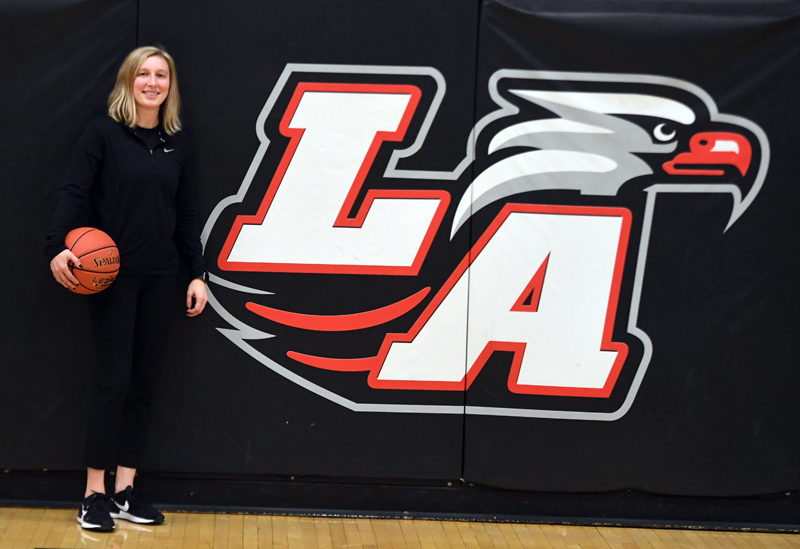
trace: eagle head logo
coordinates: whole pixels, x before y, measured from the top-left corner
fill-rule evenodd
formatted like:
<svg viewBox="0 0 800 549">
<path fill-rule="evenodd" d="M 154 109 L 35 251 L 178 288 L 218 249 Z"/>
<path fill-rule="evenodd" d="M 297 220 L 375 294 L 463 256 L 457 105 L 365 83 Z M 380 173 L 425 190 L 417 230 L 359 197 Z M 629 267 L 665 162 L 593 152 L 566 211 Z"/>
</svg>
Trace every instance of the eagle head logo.
<svg viewBox="0 0 800 549">
<path fill-rule="evenodd" d="M 475 178 L 457 207 L 452 233 L 462 226 L 470 214 L 493 202 L 525 192 L 540 190 L 574 190 L 583 195 L 616 196 L 623 185 L 635 180 L 657 185 L 656 192 L 695 192 L 730 193 L 732 204 L 728 228 L 742 215 L 756 197 L 765 179 L 768 162 L 768 142 L 764 133 L 757 125 L 747 119 L 718 112 L 715 102 L 704 90 L 688 82 L 654 75 L 540 72 L 504 70 L 494 74 L 490 83 L 490 96 L 501 108 L 479 121 L 472 138 L 484 140 L 486 157 L 499 157 Z M 492 131 L 499 120 L 506 126 Z"/>
<path fill-rule="evenodd" d="M 730 206 L 719 232 L 728 231 L 753 203 L 767 176 L 769 140 L 756 123 L 718 110 L 712 96 L 691 82 L 655 75 L 500 70 L 490 77 L 483 104 L 491 104 L 466 137 L 465 154 L 444 171 L 417 160 L 445 96 L 446 79 L 432 67 L 287 66 L 258 118 L 257 131 L 261 145 L 237 193 L 218 203 L 202 231 L 207 257 L 217 258 L 209 302 L 227 323 L 218 330 L 260 364 L 324 398 L 355 411 L 415 413 L 473 414 L 615 421 L 629 410 L 657 348 L 638 321 L 651 232 L 659 195 L 670 194 L 691 198 L 705 193 Z M 599 278 L 580 275 L 581 254 L 591 256 L 593 225 L 567 244 L 536 231 L 558 231 L 587 217 L 614 234 L 605 285 L 599 293 L 603 306 L 595 353 L 605 353 L 609 371 L 597 381 L 572 381 L 557 370 L 524 374 L 523 356 L 537 353 L 536 341 L 518 342 L 497 322 L 539 314 L 543 326 L 560 315 L 551 295 L 566 301 Z M 397 272 L 373 266 L 359 270 L 359 253 L 382 254 L 367 247 L 349 249 L 351 236 L 370 227 L 370 214 L 403 202 L 418 204 L 423 224 L 413 260 Z M 298 262 L 250 261 L 240 249 L 257 256 L 277 239 L 301 247 L 310 235 L 293 231 L 323 210 L 315 204 L 328 199 L 327 173 L 347 172 L 348 154 L 356 159 L 337 219 L 318 220 L 321 230 L 338 229 L 308 249 L 323 255 L 329 246 L 351 264 L 319 267 Z M 502 284 L 479 305 L 481 269 L 503 273 L 505 258 L 541 253 L 521 285 L 503 298 Z M 414 215 L 391 220 L 397 224 L 382 237 L 389 246 L 415 232 Z M 333 111 L 360 129 L 326 137 L 337 126 L 305 127 Z M 362 128 L 381 111 L 397 110 L 396 119 L 370 133 Z M 501 321 L 478 318 L 475 312 L 505 298 L 510 303 L 497 305 Z M 568 264 L 558 246 L 586 245 Z M 323 171 L 294 166 L 305 156 L 318 159 Z M 367 139 L 361 153 L 341 140 L 358 140 L 363 132 Z M 286 228 L 244 234 L 246 224 Z M 443 366 L 460 347 L 455 374 Z M 363 117 L 341 115 L 345 111 L 362 107 Z M 295 204 L 302 198 L 309 197 L 301 212 Z M 579 373 L 584 364 L 563 365 Z M 316 152 L 302 148 L 316 142 Z M 509 244 L 497 244 L 510 233 Z"/>
</svg>

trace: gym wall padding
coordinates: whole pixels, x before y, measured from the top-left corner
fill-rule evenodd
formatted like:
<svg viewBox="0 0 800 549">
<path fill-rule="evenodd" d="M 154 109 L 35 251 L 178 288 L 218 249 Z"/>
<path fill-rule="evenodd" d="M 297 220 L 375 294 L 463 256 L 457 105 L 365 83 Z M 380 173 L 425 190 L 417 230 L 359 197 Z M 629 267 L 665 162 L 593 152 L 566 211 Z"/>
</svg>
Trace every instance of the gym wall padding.
<svg viewBox="0 0 800 549">
<path fill-rule="evenodd" d="M 184 17 L 180 3 L 141 2 L 140 43 L 161 42 L 179 59 L 193 141 L 201 156 L 215 159 L 209 166 L 196 165 L 203 221 L 208 219 L 216 205 L 237 192 L 259 149 L 257 118 L 287 64 L 396 66 L 435 66 L 456 76 L 448 85 L 450 99 L 440 112 L 448 123 L 434 129 L 428 139 L 434 150 L 425 153 L 428 163 L 439 162 L 435 150 L 459 154 L 465 144 L 451 140 L 451 133 L 461 136 L 469 133 L 473 110 L 474 54 L 463 47 L 476 44 L 477 7 L 473 2 L 333 3 L 314 7 L 319 15 L 309 19 L 307 4 L 288 2 L 223 6 L 213 2 L 195 3 L 190 21 L 179 26 L 170 23 Z M 243 351 L 215 329 L 231 327 L 214 312 L 201 320 L 203 329 L 185 322 L 182 348 L 175 347 L 174 361 L 182 362 L 177 353 L 193 353 L 186 370 L 173 369 L 166 376 L 164 394 L 176 394 L 182 414 L 161 413 L 166 423 L 153 434 L 156 447 L 170 447 L 170 452 L 154 452 L 151 468 L 213 472 L 409 479 L 460 477 L 463 415 L 354 413 L 273 373 L 256 359 L 245 360 Z M 313 312 L 337 296 L 349 301 L 347 312 L 370 308 L 369 304 L 390 302 L 379 287 L 371 290 L 364 277 L 317 277 L 299 274 L 278 276 L 291 287 L 274 297 L 290 296 L 285 309 Z M 257 209 L 275 166 L 283 156 L 284 145 L 275 134 L 282 113 L 276 109 L 263 128 L 274 141 L 259 168 L 241 214 Z M 358 343 L 361 332 L 303 334 L 314 346 Z M 212 247 L 229 232 L 222 219 L 214 229 L 205 253 L 213 275 L 221 275 Z M 333 372 L 310 372 L 357 392 L 365 392 L 363 374 L 349 374 L 343 383 Z M 256 274 L 233 273 L 234 282 L 272 285 Z M 304 78 L 346 81 L 361 78 L 340 73 L 313 74 Z M 408 82 L 433 92 L 435 84 L 430 77 L 410 75 Z M 240 297 L 218 284 L 214 296 L 223 304 Z M 255 316 L 238 303 L 235 313 L 248 322 Z M 253 345 L 281 344 L 281 336 L 255 341 Z M 176 405 L 162 399 L 157 406 L 166 413 Z M 216 342 L 209 346 L 192 344 L 208 339 L 209 334 Z M 377 82 L 392 83 L 391 76 L 376 75 Z M 450 402 L 462 406 L 463 395 L 455 394 Z"/>
<path fill-rule="evenodd" d="M 72 469 L 82 461 L 83 430 L 79 427 L 87 413 L 86 396 L 95 359 L 87 317 L 86 302 L 65 294 L 53 281 L 42 251 L 42 228 L 48 225 L 71 151 L 86 121 L 104 112 L 104 104 L 122 58 L 136 45 L 136 2 L 68 2 L 37 0 L 29 2 L 5 2 L 0 5 L 0 43 L 2 50 L 4 125 L 0 145 L 3 184 L 0 199 L 0 215 L 6 235 L 2 248 L 10 266 L 1 280 L 8 289 L 3 299 L 2 335 L 0 346 L 3 355 L 0 399 L 2 403 L 0 459 L 6 469 Z"/>
<path fill-rule="evenodd" d="M 330 482 L 473 483 L 492 489 L 576 494 L 631 489 L 654 494 L 738 497 L 800 490 L 800 458 L 795 347 L 798 267 L 794 221 L 800 200 L 795 184 L 800 9 L 795 2 L 644 2 L 419 0 L 383 3 L 342 0 L 323 2 L 192 2 L 141 0 L 134 2 L 38 2 L 0 7 L 5 73 L 6 130 L 2 136 L 5 312 L 3 316 L 0 469 L 15 471 L 80 471 L 91 369 L 97 361 L 87 323 L 86 297 L 70 295 L 52 281 L 41 247 L 70 150 L 84 123 L 102 111 L 120 61 L 134 45 L 163 44 L 177 60 L 185 118 L 196 155 L 189 169 L 196 182 L 213 302 L 197 319 L 182 318 L 182 295 L 176 293 L 175 320 L 155 408 L 146 472 L 212 479 L 308 476 Z M 440 201 L 431 232 L 414 266 L 386 269 L 351 267 L 227 261 L 237 222 L 251 223 L 283 181 L 285 167 L 301 158 L 291 118 L 315 92 L 333 105 L 334 95 L 415 96 L 401 136 L 379 141 L 338 224 L 344 225 L 383 202 Z M 626 349 L 602 389 L 579 377 L 574 388 L 523 382 L 517 360 L 534 355 L 534 341 L 495 340 L 505 327 L 480 318 L 515 262 L 539 236 L 534 233 L 501 250 L 496 279 L 478 269 L 509 219 L 627 218 L 627 240 L 615 260 L 600 352 Z M 590 176 L 538 178 L 520 159 L 518 183 L 499 182 L 482 202 L 479 184 L 518 158 L 542 158 L 549 150 L 594 156 L 591 166 L 635 166 L 635 173 L 600 192 Z M 557 279 L 555 251 L 545 269 L 500 315 L 553 315 L 572 301 L 566 285 L 596 278 Z M 447 382 L 445 347 L 470 356 L 470 341 L 497 344 L 478 366 L 465 358 L 459 379 Z M 380 369 L 405 343 L 412 358 L 405 373 Z M 295 234 L 322 210 L 311 203 L 284 234 Z M 692 139 L 698 135 L 723 141 L 716 157 Z M 666 166 L 677 154 L 697 152 L 704 162 Z M 576 344 L 556 333 L 556 353 L 569 354 Z M 280 322 L 274 311 L 315 316 Z M 410 221 L 394 234 L 399 242 L 415 229 Z M 603 106 L 622 96 L 640 106 Z M 465 312 L 435 324 L 444 310 Z M 381 114 L 365 110 L 362 124 Z M 622 135 L 610 145 L 602 135 Z"/>
<path fill-rule="evenodd" d="M 504 68 L 602 74 L 610 81 L 558 83 L 576 89 L 618 91 L 622 74 L 666 76 L 694 84 L 709 94 L 720 112 L 757 122 L 769 139 L 770 159 L 764 184 L 744 214 L 728 227 L 733 205 L 731 196 L 711 189 L 708 195 L 674 187 L 656 195 L 646 258 L 637 257 L 647 186 L 714 183 L 710 177 L 655 174 L 627 182 L 611 200 L 588 193 L 556 196 L 556 204 L 624 205 L 634 214 L 614 338 L 629 345 L 629 355 L 617 385 L 625 385 L 625 369 L 642 354 L 642 343 L 624 332 L 633 305 L 624 304 L 633 284 L 635 263 L 643 268 L 637 327 L 649 335 L 653 353 L 631 411 L 614 422 L 502 420 L 483 416 L 466 416 L 464 477 L 493 486 L 549 491 L 609 490 L 630 487 L 656 493 L 728 496 L 774 492 L 797 482 L 799 446 L 787 436 L 799 416 L 794 392 L 798 379 L 793 357 L 796 323 L 789 312 L 798 305 L 793 286 L 799 270 L 792 243 L 798 198 L 792 191 L 792 144 L 798 134 L 785 120 L 798 115 L 797 102 L 786 86 L 795 81 L 790 60 L 798 61 L 798 32 L 787 3 L 719 5 L 691 2 L 672 4 L 666 14 L 659 2 L 638 2 L 635 9 L 617 2 L 502 2 L 486 2 L 481 18 L 478 64 L 478 114 L 494 107 L 487 94 L 489 77 Z M 626 92 L 660 93 L 659 88 L 636 88 L 636 81 L 623 83 Z M 480 386 L 467 393 L 467 403 L 483 399 Z M 712 128 L 698 116 L 691 132 Z M 554 200 L 540 192 L 530 194 L 530 201 Z M 513 448 L 514 452 L 497 452 L 497 448 Z M 669 158 L 652 155 L 659 163 Z M 620 402 L 614 393 L 608 401 Z"/>
</svg>

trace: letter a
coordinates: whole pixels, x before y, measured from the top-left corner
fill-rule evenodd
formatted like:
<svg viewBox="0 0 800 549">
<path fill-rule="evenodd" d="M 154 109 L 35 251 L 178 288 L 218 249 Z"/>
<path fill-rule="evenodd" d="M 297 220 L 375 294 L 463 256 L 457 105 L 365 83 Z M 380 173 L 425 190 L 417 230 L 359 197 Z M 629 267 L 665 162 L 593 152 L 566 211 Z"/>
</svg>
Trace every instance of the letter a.
<svg viewBox="0 0 800 549">
<path fill-rule="evenodd" d="M 508 386 L 512 392 L 549 395 L 609 397 L 627 353 L 627 346 L 611 340 L 621 278 L 630 227 L 631 212 L 624 209 L 507 204 L 407 334 L 389 334 L 380 350 L 380 369 L 369 376 L 373 387 L 417 389 L 463 389 L 469 386 L 494 351 L 512 351 L 514 355 Z M 520 306 L 520 298 L 529 296 L 535 280 L 539 307 Z"/>
</svg>

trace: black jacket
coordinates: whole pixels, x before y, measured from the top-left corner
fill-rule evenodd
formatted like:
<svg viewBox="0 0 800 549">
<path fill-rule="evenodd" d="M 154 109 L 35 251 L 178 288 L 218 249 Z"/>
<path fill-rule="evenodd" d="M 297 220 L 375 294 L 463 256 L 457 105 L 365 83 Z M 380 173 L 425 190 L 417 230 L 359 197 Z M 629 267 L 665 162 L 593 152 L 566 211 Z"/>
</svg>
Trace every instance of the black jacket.
<svg viewBox="0 0 800 549">
<path fill-rule="evenodd" d="M 170 136 L 161 131 L 159 143 L 151 149 L 131 128 L 116 122 L 107 115 L 92 121 L 83 132 L 76 145 L 46 240 L 45 253 L 50 259 L 66 248 L 63 241 L 89 198 L 91 225 L 106 232 L 115 242 L 120 251 L 121 273 L 137 275 L 172 275 L 178 272 L 178 253 L 186 259 L 191 277 L 202 277 L 205 268 L 199 236 L 199 228 L 193 186 L 184 173 L 190 149 L 185 131 Z"/>
</svg>

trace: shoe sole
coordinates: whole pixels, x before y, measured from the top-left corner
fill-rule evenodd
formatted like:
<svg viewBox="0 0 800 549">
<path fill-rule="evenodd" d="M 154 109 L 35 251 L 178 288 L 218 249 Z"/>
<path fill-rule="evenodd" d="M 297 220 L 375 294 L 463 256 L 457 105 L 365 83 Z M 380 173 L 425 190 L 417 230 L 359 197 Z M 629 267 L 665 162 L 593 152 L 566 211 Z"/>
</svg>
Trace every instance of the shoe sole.
<svg viewBox="0 0 800 549">
<path fill-rule="evenodd" d="M 119 518 L 133 522 L 139 524 L 145 524 L 158 525 L 164 523 L 163 518 L 162 520 L 150 519 L 145 518 L 136 516 L 124 511 L 120 511 L 118 512 L 110 512 L 112 518 Z"/>
<path fill-rule="evenodd" d="M 115 525 L 111 525 L 110 527 L 105 527 L 102 525 L 91 523 L 84 520 L 80 517 L 77 517 L 77 521 L 83 529 L 91 531 L 100 532 L 110 532 L 115 529 Z"/>
</svg>

